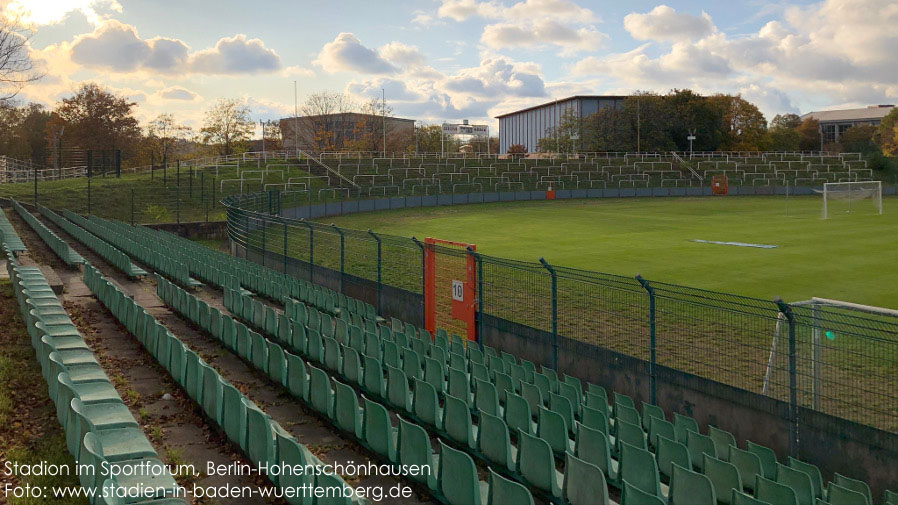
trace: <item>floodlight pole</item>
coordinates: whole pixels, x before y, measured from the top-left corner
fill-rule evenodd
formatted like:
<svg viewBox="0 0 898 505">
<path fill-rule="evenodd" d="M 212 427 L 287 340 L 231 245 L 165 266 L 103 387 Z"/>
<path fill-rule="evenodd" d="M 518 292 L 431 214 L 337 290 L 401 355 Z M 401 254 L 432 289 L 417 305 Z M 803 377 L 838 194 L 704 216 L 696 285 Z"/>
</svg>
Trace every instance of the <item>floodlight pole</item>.
<svg viewBox="0 0 898 505">
<path fill-rule="evenodd" d="M 298 137 L 298 107 L 297 82 L 295 79 L 294 84 L 294 148 L 296 155 L 298 162 L 299 160 Z"/>
<path fill-rule="evenodd" d="M 385 88 L 382 88 L 382 116 L 383 126 L 382 124 L 383 132 L 383 157 L 386 158 L 386 118 L 385 114 L 386 110 L 385 93 Z"/>
</svg>

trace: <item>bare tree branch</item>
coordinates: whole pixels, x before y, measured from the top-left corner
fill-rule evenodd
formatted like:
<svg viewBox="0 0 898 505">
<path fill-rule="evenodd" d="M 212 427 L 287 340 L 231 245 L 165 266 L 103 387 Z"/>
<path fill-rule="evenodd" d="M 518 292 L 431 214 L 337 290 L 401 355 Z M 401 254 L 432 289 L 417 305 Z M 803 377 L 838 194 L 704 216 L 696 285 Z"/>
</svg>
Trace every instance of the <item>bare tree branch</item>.
<svg viewBox="0 0 898 505">
<path fill-rule="evenodd" d="M 21 89 L 27 84 L 36 81 L 45 75 L 34 70 L 34 65 L 29 50 L 29 44 L 34 32 L 23 27 L 17 19 L 9 19 L 0 17 L 0 103 L 5 102 L 16 96 Z"/>
</svg>

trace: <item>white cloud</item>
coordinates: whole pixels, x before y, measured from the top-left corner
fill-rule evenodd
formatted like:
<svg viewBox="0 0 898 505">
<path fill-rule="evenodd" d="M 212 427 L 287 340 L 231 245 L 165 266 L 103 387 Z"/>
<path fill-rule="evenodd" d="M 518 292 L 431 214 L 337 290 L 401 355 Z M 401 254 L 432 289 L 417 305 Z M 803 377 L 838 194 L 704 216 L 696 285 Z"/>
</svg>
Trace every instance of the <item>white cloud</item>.
<svg viewBox="0 0 898 505">
<path fill-rule="evenodd" d="M 398 41 L 394 41 L 380 48 L 379 53 L 384 59 L 400 67 L 419 66 L 426 64 L 426 56 L 415 46 L 407 45 Z"/>
<path fill-rule="evenodd" d="M 197 101 L 203 100 L 198 94 L 185 88 L 178 86 L 174 86 L 163 89 L 158 92 L 160 98 L 167 100 Z"/>
<path fill-rule="evenodd" d="M 190 57 L 190 67 L 194 72 L 212 74 L 225 74 L 269 72 L 282 68 L 280 58 L 274 50 L 266 48 L 263 42 L 259 38 L 248 39 L 242 34 L 238 34 L 233 37 L 220 39 L 214 47 L 196 52 Z"/>
<path fill-rule="evenodd" d="M 158 37 L 150 39 L 141 39 L 135 27 L 113 20 L 107 20 L 91 33 L 78 35 L 70 45 L 71 60 L 86 67 L 109 69 L 118 72 L 129 72 L 139 70 L 168 73 L 237 74 L 246 73 L 272 72 L 281 68 L 280 58 L 274 50 L 267 48 L 260 39 L 248 39 L 242 34 L 220 39 L 214 47 L 190 53 L 188 46 L 180 40 Z"/>
<path fill-rule="evenodd" d="M 580 7 L 570 0 L 525 0 L 506 6 L 496 1 L 460 0 L 442 0 L 437 12 L 439 17 L 450 18 L 456 21 L 463 21 L 474 16 L 494 19 L 517 20 L 527 21 L 538 19 L 548 19 L 581 23 L 588 23 L 598 21 L 597 16 L 589 9 Z"/>
<path fill-rule="evenodd" d="M 708 14 L 703 12 L 701 17 L 686 13 L 678 13 L 672 8 L 666 5 L 659 5 L 646 14 L 632 13 L 627 15 L 624 19 L 624 27 L 636 40 L 672 41 L 700 39 L 713 33 L 715 29 L 713 22 Z"/>
<path fill-rule="evenodd" d="M 313 63 L 323 68 L 326 72 L 333 73 L 341 71 L 355 72 L 371 74 L 389 74 L 394 73 L 398 70 L 375 51 L 363 45 L 359 39 L 352 33 L 342 32 L 331 42 L 326 43 Z"/>
<path fill-rule="evenodd" d="M 481 37 L 481 42 L 493 49 L 500 49 L 522 47 L 531 48 L 535 47 L 556 46 L 560 48 L 563 56 L 567 56 L 580 51 L 595 51 L 603 45 L 608 36 L 591 27 L 574 28 L 568 25 L 552 20 L 539 20 L 532 22 L 499 23 L 486 26 Z"/>
</svg>

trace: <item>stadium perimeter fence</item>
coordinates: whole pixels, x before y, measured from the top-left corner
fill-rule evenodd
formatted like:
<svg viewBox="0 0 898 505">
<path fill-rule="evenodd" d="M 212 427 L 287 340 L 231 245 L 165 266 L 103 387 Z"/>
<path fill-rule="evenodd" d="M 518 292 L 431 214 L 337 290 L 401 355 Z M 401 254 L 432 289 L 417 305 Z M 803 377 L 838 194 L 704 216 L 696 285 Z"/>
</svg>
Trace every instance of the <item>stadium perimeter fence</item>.
<svg viewBox="0 0 898 505">
<path fill-rule="evenodd" d="M 844 421 L 896 434 L 898 425 L 898 318 L 856 312 L 823 306 L 798 305 L 664 283 L 653 280 L 554 266 L 545 261 L 529 262 L 500 258 L 457 249 L 432 246 L 439 255 L 474 256 L 478 272 L 476 296 L 478 336 L 501 330 L 543 335 L 544 364 L 562 373 L 572 368 L 576 357 L 601 359 L 611 354 L 633 358 L 615 364 L 648 384 L 647 396 L 653 404 L 661 383 L 707 380 L 728 386 L 717 391 L 730 391 L 743 403 L 777 399 L 784 407 L 781 415 L 790 428 L 789 446 L 792 453 L 805 422 L 810 429 L 844 429 Z M 224 198 L 230 240 L 255 260 L 375 304 L 381 313 L 402 315 L 424 326 L 424 245 L 417 239 L 347 229 L 281 216 L 281 204 L 263 194 Z"/>
</svg>

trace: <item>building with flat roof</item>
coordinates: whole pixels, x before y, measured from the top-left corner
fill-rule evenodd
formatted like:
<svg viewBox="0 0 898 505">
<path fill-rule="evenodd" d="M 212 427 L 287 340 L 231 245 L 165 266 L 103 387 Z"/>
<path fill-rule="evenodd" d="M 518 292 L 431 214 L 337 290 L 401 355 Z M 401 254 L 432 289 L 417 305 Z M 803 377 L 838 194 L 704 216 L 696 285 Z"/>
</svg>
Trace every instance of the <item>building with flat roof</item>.
<svg viewBox="0 0 898 505">
<path fill-rule="evenodd" d="M 582 119 L 596 113 L 601 109 L 622 107 L 625 96 L 585 95 L 576 95 L 516 111 L 503 114 L 495 117 L 499 120 L 499 153 L 506 153 L 509 147 L 514 144 L 520 144 L 525 146 L 528 152 L 536 152 L 538 148 L 538 141 L 551 133 L 557 126 L 566 110 L 572 110 L 578 118 Z"/>
<path fill-rule="evenodd" d="M 877 126 L 881 123 L 883 118 L 893 110 L 895 105 L 877 105 L 864 108 L 822 111 L 811 112 L 801 116 L 801 120 L 810 119 L 819 120 L 821 136 L 823 144 L 838 142 L 841 135 L 845 130 L 851 127 L 864 125 Z"/>
<path fill-rule="evenodd" d="M 370 145 L 366 150 L 383 151 L 382 140 L 385 128 L 387 140 L 387 151 L 392 151 L 414 141 L 414 128 L 415 120 L 409 119 L 352 112 L 284 118 L 279 121 L 283 148 L 289 152 L 297 148 L 307 152 L 337 151 L 346 149 L 363 140 L 370 140 Z"/>
</svg>

